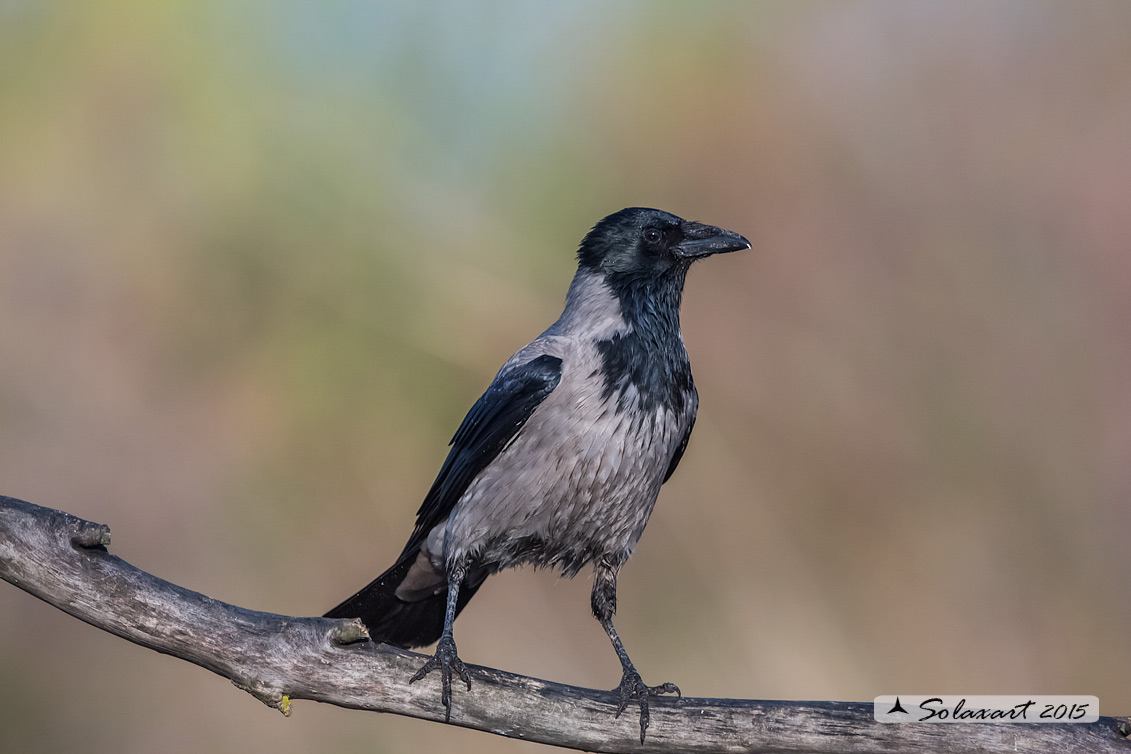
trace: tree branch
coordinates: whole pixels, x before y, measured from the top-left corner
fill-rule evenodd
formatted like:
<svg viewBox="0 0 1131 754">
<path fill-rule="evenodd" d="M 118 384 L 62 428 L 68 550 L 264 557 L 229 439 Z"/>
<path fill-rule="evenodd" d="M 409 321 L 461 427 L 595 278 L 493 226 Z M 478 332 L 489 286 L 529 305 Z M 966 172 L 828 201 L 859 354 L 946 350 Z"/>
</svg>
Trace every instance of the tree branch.
<svg viewBox="0 0 1131 754">
<path fill-rule="evenodd" d="M 435 721 L 444 719 L 435 680 L 407 684 L 423 657 L 369 641 L 361 622 L 284 616 L 238 608 L 161 580 L 108 553 L 109 527 L 0 495 L 0 578 L 88 623 L 140 645 L 195 663 L 228 679 L 267 704 L 289 715 L 293 699 L 308 699 L 356 709 L 395 713 Z M 880 724 L 873 721 L 871 703 L 793 702 L 720 699 L 655 699 L 646 744 L 640 745 L 635 715 L 612 718 L 617 703 L 612 693 L 556 684 L 472 665 L 473 691 L 458 694 L 450 723 L 515 738 L 578 749 L 605 752 L 1010 752 L 1021 751 L 1131 753 L 1131 720 L 1106 717 L 1093 724 Z"/>
</svg>

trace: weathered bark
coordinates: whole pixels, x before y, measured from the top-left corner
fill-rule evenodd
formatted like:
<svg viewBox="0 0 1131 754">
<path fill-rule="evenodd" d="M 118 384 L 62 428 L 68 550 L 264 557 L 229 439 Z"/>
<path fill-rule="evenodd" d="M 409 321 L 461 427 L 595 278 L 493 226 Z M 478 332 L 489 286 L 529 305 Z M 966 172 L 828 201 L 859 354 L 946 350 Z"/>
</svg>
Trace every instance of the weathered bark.
<svg viewBox="0 0 1131 754">
<path fill-rule="evenodd" d="M 423 656 L 370 642 L 360 622 L 285 616 L 253 611 L 220 602 L 159 579 L 108 553 L 110 528 L 12 498 L 0 497 L 0 577 L 83 621 L 145 647 L 193 662 L 231 680 L 235 685 L 289 715 L 291 700 L 308 699 L 342 706 L 442 721 L 444 713 L 435 679 L 408 685 Z M 871 703 L 755 701 L 726 699 L 654 699 L 647 741 L 641 746 L 636 715 L 630 713 L 613 720 L 616 701 L 612 693 L 561 685 L 481 667 L 471 667 L 474 686 L 470 693 L 458 693 L 450 723 L 507 736 L 577 749 L 606 752 L 977 752 L 1131 752 L 1129 720 L 1106 717 L 1093 724 L 879 724 L 873 721 Z"/>
</svg>

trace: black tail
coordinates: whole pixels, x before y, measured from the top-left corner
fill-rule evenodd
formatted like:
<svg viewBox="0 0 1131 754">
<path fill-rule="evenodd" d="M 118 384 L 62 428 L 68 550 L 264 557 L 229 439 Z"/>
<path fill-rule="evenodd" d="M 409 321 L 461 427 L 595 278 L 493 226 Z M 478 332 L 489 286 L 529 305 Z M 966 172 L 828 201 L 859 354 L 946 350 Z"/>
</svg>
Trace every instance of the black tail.
<svg viewBox="0 0 1131 754">
<path fill-rule="evenodd" d="M 357 593 L 326 613 L 325 618 L 360 618 L 367 628 L 373 641 L 387 643 L 404 648 L 425 646 L 438 640 L 442 633 L 446 603 L 446 590 L 421 600 L 410 602 L 399 599 L 394 593 L 416 558 L 416 551 L 404 553 L 393 566 Z M 457 616 L 485 579 L 485 574 L 476 578 L 469 577 L 462 583 L 457 603 Z"/>
</svg>

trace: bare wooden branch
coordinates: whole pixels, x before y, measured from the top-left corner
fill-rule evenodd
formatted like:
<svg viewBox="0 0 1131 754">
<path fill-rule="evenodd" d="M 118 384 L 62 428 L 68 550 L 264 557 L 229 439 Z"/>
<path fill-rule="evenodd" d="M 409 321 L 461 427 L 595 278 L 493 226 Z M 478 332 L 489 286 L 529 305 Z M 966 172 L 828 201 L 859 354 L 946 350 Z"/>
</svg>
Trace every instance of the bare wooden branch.
<svg viewBox="0 0 1131 754">
<path fill-rule="evenodd" d="M 269 705 L 289 715 L 293 699 L 308 699 L 350 708 L 399 714 L 436 721 L 444 720 L 435 680 L 407 684 L 423 657 L 369 641 L 360 622 L 275 615 L 229 605 L 159 579 L 108 553 L 110 528 L 12 498 L 0 497 L 0 578 L 84 621 L 135 643 L 192 662 L 221 675 Z M 683 698 L 654 700 L 647 741 L 641 746 L 635 715 L 612 719 L 617 703 L 612 693 L 557 684 L 472 665 L 473 691 L 457 695 L 450 723 L 515 738 L 578 749 L 603 752 L 1032 752 L 1131 753 L 1131 720 L 1106 717 L 1093 724 L 879 724 L 873 721 L 871 703 L 797 702 Z"/>
</svg>

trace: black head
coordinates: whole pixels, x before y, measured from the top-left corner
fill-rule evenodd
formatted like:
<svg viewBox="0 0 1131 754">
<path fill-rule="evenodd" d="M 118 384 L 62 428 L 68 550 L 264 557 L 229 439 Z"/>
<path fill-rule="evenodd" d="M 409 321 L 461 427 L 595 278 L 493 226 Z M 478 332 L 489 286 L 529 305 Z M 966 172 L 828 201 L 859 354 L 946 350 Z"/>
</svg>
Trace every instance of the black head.
<svg viewBox="0 0 1131 754">
<path fill-rule="evenodd" d="M 650 208 L 626 208 L 599 221 L 582 241 L 578 254 L 580 266 L 612 276 L 663 277 L 672 271 L 685 272 L 693 261 L 715 254 L 749 249 L 750 244 L 745 237 L 731 231 L 682 219 L 669 213 Z"/>
</svg>

